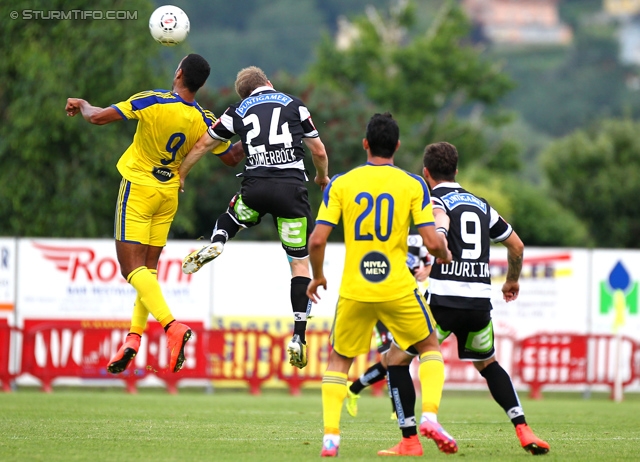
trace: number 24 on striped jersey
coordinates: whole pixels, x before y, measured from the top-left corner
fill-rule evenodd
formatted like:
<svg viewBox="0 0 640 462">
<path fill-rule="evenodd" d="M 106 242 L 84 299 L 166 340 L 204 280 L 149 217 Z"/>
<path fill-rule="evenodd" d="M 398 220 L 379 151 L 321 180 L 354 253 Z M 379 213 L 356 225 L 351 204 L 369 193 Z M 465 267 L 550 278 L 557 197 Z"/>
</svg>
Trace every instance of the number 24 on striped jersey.
<svg viewBox="0 0 640 462">
<path fill-rule="evenodd" d="M 285 122 L 278 127 L 280 119 L 281 107 L 277 107 L 272 110 L 269 132 L 269 145 L 275 147 L 281 147 L 288 148 L 292 147 L 292 143 L 293 139 L 289 130 L 288 122 Z M 251 142 L 255 138 L 259 136 L 261 129 L 260 120 L 256 114 L 250 114 L 242 119 L 245 126 L 252 125 L 251 129 L 246 136 L 246 143 L 250 154 L 262 153 L 266 152 L 265 145 L 261 145 L 253 146 Z M 277 133 L 280 128 L 281 133 Z"/>
</svg>

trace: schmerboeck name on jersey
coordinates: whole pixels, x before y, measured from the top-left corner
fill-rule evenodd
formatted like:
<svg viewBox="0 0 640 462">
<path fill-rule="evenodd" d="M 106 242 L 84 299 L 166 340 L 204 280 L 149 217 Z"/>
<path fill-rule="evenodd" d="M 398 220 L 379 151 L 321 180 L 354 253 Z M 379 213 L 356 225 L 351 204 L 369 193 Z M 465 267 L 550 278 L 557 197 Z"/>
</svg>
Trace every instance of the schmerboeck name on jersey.
<svg viewBox="0 0 640 462">
<path fill-rule="evenodd" d="M 370 252 L 364 256 L 360 264 L 360 270 L 363 277 L 370 282 L 377 283 L 386 279 L 390 270 L 390 265 L 389 261 L 385 255 L 379 252 Z"/>
<path fill-rule="evenodd" d="M 275 151 L 255 152 L 251 152 L 247 158 L 247 164 L 250 166 L 263 166 L 287 164 L 297 161 L 294 152 L 295 152 L 293 148 L 283 148 Z"/>
</svg>

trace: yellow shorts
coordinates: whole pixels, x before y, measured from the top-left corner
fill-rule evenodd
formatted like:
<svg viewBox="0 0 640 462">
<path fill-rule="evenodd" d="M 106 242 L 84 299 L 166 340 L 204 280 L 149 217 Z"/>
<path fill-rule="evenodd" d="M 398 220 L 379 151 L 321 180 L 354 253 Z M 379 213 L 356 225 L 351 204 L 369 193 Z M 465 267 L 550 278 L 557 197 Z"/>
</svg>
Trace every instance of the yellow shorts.
<svg viewBox="0 0 640 462">
<path fill-rule="evenodd" d="M 397 300 L 378 302 L 363 302 L 339 297 L 330 340 L 333 348 L 336 352 L 345 357 L 351 358 L 370 352 L 371 338 L 371 333 L 378 320 L 384 323 L 401 349 L 406 349 L 428 337 L 435 328 L 436 324 L 424 297 L 417 290 Z"/>
<path fill-rule="evenodd" d="M 160 247 L 165 247 L 170 227 L 178 208 L 178 188 L 159 188 L 135 184 L 123 178 L 121 183 L 116 207 L 114 231 L 115 239 L 122 242 L 137 243 Z"/>
</svg>

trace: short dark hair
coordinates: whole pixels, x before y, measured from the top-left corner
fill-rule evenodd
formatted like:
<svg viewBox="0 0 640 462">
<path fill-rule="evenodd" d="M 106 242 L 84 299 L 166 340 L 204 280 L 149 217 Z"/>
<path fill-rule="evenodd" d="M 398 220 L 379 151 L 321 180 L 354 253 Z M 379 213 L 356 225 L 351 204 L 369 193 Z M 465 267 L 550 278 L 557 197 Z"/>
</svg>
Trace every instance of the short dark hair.
<svg viewBox="0 0 640 462">
<path fill-rule="evenodd" d="M 210 74 L 211 69 L 209 63 L 201 56 L 197 54 L 188 54 L 182 61 L 180 67 L 183 71 L 183 78 L 184 84 L 191 92 L 195 93 L 203 86 Z"/>
<path fill-rule="evenodd" d="M 452 144 L 445 142 L 437 142 L 426 146 L 423 158 L 423 166 L 428 169 L 430 175 L 434 180 L 441 181 L 454 181 L 455 179 L 458 161 L 458 153 L 456 148 Z"/>
<path fill-rule="evenodd" d="M 368 142 L 371 154 L 377 157 L 387 158 L 391 158 L 394 154 L 396 150 L 399 137 L 399 128 L 397 123 L 388 111 L 383 114 L 377 113 L 373 115 L 368 123 L 366 131 L 366 138 Z"/>
</svg>

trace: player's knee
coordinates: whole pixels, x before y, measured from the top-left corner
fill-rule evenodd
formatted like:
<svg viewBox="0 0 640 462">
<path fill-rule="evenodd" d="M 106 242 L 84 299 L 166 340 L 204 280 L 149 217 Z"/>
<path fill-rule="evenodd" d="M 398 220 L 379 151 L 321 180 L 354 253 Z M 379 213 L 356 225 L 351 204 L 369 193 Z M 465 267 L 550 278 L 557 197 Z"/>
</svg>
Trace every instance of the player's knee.
<svg viewBox="0 0 640 462">
<path fill-rule="evenodd" d="M 482 373 L 484 369 L 490 365 L 491 363 L 496 362 L 496 361 L 495 357 L 492 357 L 486 360 L 474 361 L 473 363 L 478 372 Z"/>
</svg>

